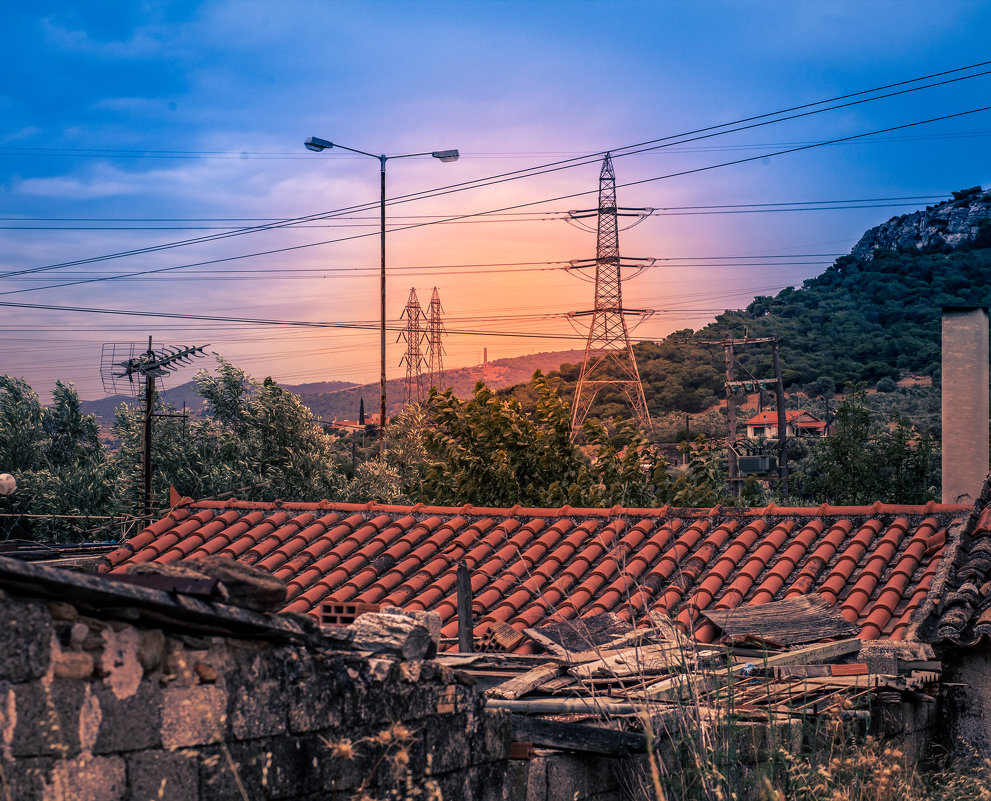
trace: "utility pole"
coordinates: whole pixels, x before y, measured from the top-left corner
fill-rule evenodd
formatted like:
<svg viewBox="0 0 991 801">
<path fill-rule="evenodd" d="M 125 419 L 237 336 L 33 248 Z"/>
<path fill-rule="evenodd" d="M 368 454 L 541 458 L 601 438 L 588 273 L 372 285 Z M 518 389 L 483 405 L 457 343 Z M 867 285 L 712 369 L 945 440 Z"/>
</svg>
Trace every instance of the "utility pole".
<svg viewBox="0 0 991 801">
<path fill-rule="evenodd" d="M 409 298 L 401 316 L 406 318 L 406 329 L 401 331 L 397 340 L 405 340 L 407 345 L 406 353 L 400 361 L 400 365 L 406 363 L 406 376 L 404 384 L 404 403 L 408 405 L 422 401 L 424 393 L 424 378 L 422 369 L 424 362 L 421 348 L 425 335 L 421 328 L 421 321 L 425 319 L 424 315 L 416 294 L 415 288 L 411 288 Z"/>
<path fill-rule="evenodd" d="M 619 253 L 618 216 L 634 216 L 642 218 L 652 213 L 652 209 L 621 208 L 617 206 L 615 174 L 610 155 L 606 153 L 600 173 L 598 209 L 570 212 L 571 220 L 579 220 L 595 216 L 597 220 L 597 244 L 595 260 L 572 261 L 572 268 L 595 267 L 595 301 L 593 310 L 573 313 L 573 317 L 592 316 L 584 357 L 576 388 L 572 408 L 572 439 L 577 435 L 598 393 L 606 387 L 615 387 L 624 395 L 635 419 L 645 428 L 650 428 L 649 416 L 643 388 L 629 336 L 626 315 L 646 317 L 649 311 L 623 309 L 621 266 L 634 267 L 638 272 L 654 260 L 648 259 L 630 260 L 624 265 Z"/>
<path fill-rule="evenodd" d="M 738 456 L 736 452 L 736 408 L 735 397 L 731 385 L 734 379 L 734 354 L 732 341 L 727 341 L 724 346 L 726 366 L 726 385 L 728 462 L 728 478 L 733 494 L 739 494 Z"/>
<path fill-rule="evenodd" d="M 734 339 L 728 336 L 720 340 L 704 340 L 697 344 L 724 347 L 726 366 L 727 439 L 728 443 L 728 481 L 734 494 L 739 494 L 740 482 L 736 449 L 736 410 L 735 393 L 737 389 L 753 389 L 760 392 L 763 386 L 774 383 L 775 387 L 777 411 L 778 429 L 777 452 L 779 485 L 783 499 L 788 497 L 788 475 L 786 451 L 787 429 L 785 403 L 780 363 L 778 343 L 776 337 L 747 337 Z M 734 346 L 747 346 L 759 344 L 771 344 L 775 378 L 740 382 L 735 380 Z"/>
</svg>

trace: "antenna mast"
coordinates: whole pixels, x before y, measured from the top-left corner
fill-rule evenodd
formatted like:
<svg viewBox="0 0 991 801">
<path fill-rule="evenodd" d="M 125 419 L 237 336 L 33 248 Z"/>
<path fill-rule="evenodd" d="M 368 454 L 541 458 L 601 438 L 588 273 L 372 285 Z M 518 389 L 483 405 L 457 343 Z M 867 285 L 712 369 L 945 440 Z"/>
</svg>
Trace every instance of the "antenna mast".
<svg viewBox="0 0 991 801">
<path fill-rule="evenodd" d="M 610 154 L 606 153 L 600 173 L 598 209 L 570 212 L 571 219 L 576 220 L 597 216 L 597 246 L 595 259 L 572 262 L 572 268 L 595 267 L 595 303 L 593 311 L 573 312 L 574 317 L 591 315 L 592 319 L 588 334 L 584 358 L 572 406 L 572 439 L 577 435 L 598 393 L 606 387 L 615 387 L 624 395 L 635 419 L 643 426 L 649 428 L 650 422 L 643 388 L 629 336 L 626 315 L 646 317 L 649 311 L 623 309 L 621 266 L 633 267 L 638 272 L 654 260 L 633 258 L 624 263 L 619 254 L 618 216 L 646 217 L 653 209 L 618 208 L 616 198 L 616 180 Z"/>
</svg>

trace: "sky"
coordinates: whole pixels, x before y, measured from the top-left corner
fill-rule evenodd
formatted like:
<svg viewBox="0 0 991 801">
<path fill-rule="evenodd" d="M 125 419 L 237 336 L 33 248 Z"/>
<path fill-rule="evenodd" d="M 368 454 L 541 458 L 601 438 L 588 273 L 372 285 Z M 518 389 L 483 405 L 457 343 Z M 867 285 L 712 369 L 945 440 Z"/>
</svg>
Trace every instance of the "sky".
<svg viewBox="0 0 991 801">
<path fill-rule="evenodd" d="M 655 261 L 623 284 L 624 306 L 652 312 L 631 330 L 635 339 L 657 339 L 819 274 L 872 226 L 946 198 L 954 190 L 991 183 L 991 109 L 991 58 L 991 4 L 974 0 L 897 0 L 638 2 L 479 0 L 475 2 L 335 1 L 98 2 L 26 3 L 7 9 L 0 41 L 0 301 L 2 308 L 0 372 L 26 378 L 46 402 L 55 380 L 72 381 L 84 399 L 101 398 L 104 344 L 206 346 L 256 377 L 292 384 L 320 381 L 377 382 L 379 371 L 379 161 L 335 148 L 314 154 L 302 145 L 312 135 L 376 155 L 396 156 L 457 148 L 462 156 L 453 164 L 422 156 L 387 160 L 387 366 L 389 378 L 405 375 L 401 314 L 413 289 L 425 311 L 435 287 L 444 309 L 446 368 L 510 356 L 583 347 L 594 286 L 569 262 L 595 257 L 595 236 L 567 213 L 596 207 L 601 157 L 613 153 L 619 206 L 653 210 L 649 215 L 622 218 L 621 253 Z M 189 380 L 187 367 L 170 381 Z"/>
</svg>

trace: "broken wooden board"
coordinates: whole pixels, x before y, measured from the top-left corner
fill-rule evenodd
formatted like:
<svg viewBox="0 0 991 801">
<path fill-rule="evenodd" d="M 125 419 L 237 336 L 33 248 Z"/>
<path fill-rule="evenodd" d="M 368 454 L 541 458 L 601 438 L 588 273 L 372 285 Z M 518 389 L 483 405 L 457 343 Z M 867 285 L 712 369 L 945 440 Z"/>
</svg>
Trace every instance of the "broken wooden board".
<svg viewBox="0 0 991 801">
<path fill-rule="evenodd" d="M 684 668 L 689 662 L 689 658 L 678 645 L 673 644 L 658 644 L 626 649 L 615 652 L 604 652 L 601 658 L 572 667 L 569 672 L 576 677 L 585 679 L 596 678 L 618 678 L 671 671 Z"/>
<path fill-rule="evenodd" d="M 619 636 L 632 632 L 632 625 L 612 613 L 607 612 L 601 614 L 566 620 L 530 629 L 528 633 L 534 631 L 569 652 L 580 652 L 600 647 Z"/>
<path fill-rule="evenodd" d="M 503 683 L 489 689 L 487 693 L 490 697 L 510 700 L 517 699 L 560 675 L 564 668 L 555 662 L 548 662 L 529 671 L 522 675 L 518 675 Z"/>
<path fill-rule="evenodd" d="M 732 609 L 703 609 L 701 615 L 720 628 L 727 637 L 738 640 L 752 634 L 783 645 L 789 645 L 815 642 L 831 637 L 849 637 L 858 633 L 860 628 L 844 619 L 839 610 L 819 595 L 813 594 L 755 606 L 743 606 Z"/>
</svg>

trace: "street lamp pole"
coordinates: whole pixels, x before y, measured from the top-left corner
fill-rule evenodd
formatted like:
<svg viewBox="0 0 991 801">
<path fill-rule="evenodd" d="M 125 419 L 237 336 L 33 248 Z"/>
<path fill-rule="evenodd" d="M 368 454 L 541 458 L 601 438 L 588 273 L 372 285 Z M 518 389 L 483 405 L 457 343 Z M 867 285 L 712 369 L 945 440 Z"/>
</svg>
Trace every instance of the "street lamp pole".
<svg viewBox="0 0 991 801">
<path fill-rule="evenodd" d="M 386 421 L 386 162 L 390 159 L 430 155 L 444 163 L 457 161 L 459 157 L 458 149 L 396 155 L 377 155 L 345 146 L 317 137 L 308 137 L 304 142 L 305 148 L 318 153 L 325 149 L 336 148 L 378 159 L 380 166 L 380 245 L 381 257 L 380 280 L 380 456 L 385 458 L 384 431 Z"/>
</svg>

